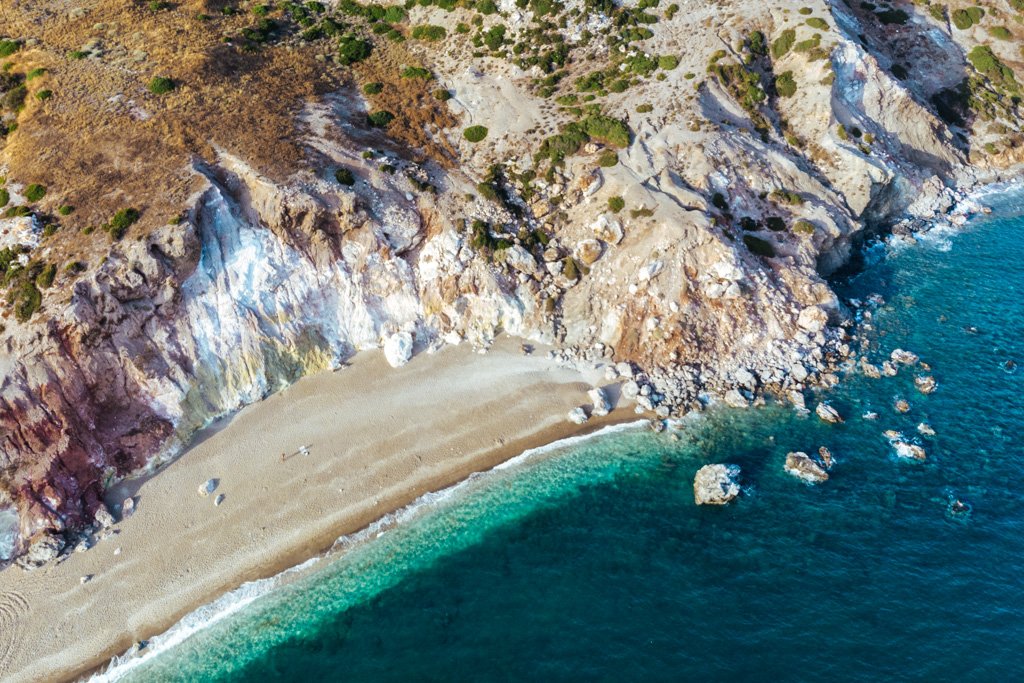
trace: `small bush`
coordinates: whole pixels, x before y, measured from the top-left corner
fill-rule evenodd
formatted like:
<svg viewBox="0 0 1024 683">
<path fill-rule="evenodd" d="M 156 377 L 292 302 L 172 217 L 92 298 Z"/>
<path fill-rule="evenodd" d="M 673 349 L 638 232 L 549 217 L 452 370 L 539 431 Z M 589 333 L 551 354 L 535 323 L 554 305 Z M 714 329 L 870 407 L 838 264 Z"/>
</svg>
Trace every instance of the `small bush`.
<svg viewBox="0 0 1024 683">
<path fill-rule="evenodd" d="M 727 201 L 723 194 L 719 192 L 715 192 L 712 196 L 712 203 L 715 207 L 721 211 L 728 211 L 729 206 Z"/>
<path fill-rule="evenodd" d="M 379 82 L 372 82 L 364 85 L 362 89 L 365 95 L 375 95 L 381 93 L 383 89 L 383 84 Z"/>
<path fill-rule="evenodd" d="M 400 75 L 402 78 L 419 79 L 431 79 L 432 77 L 430 70 L 420 67 L 416 67 L 410 66 L 401 71 Z"/>
<path fill-rule="evenodd" d="M 795 42 L 797 32 L 793 29 L 785 29 L 772 44 L 771 49 L 773 59 L 779 59 L 789 52 Z"/>
<path fill-rule="evenodd" d="M 384 110 L 379 110 L 368 115 L 368 124 L 373 127 L 383 128 L 388 126 L 395 118 L 391 112 Z"/>
<path fill-rule="evenodd" d="M 141 215 L 139 211 L 133 208 L 125 208 L 116 212 L 111 220 L 105 227 L 106 230 L 115 241 L 122 239 L 128 229 L 140 219 Z"/>
<path fill-rule="evenodd" d="M 418 40 L 424 40 L 433 42 L 443 40 L 447 34 L 445 27 L 434 25 L 420 25 L 413 28 L 411 34 L 412 38 Z"/>
<path fill-rule="evenodd" d="M 35 68 L 26 73 L 25 78 L 26 81 L 30 81 L 43 75 L 47 73 L 47 69 L 40 67 L 39 68 Z"/>
<path fill-rule="evenodd" d="M 355 182 L 355 177 L 351 170 L 344 168 L 340 168 L 335 171 L 334 176 L 338 183 L 347 186 L 352 186 Z"/>
<path fill-rule="evenodd" d="M 636 113 L 649 113 L 653 111 L 653 105 L 649 103 L 644 103 L 636 106 Z"/>
<path fill-rule="evenodd" d="M 808 7 L 803 7 L 798 10 L 799 14 L 804 15 L 809 15 L 813 13 L 813 12 L 812 8 Z"/>
<path fill-rule="evenodd" d="M 74 207 L 67 205 L 61 205 L 58 209 L 58 214 L 61 216 L 67 216 L 74 212 Z"/>
<path fill-rule="evenodd" d="M 598 165 L 606 168 L 615 166 L 618 162 L 618 155 L 615 151 L 608 149 L 602 151 L 598 158 Z"/>
<path fill-rule="evenodd" d="M 0 208 L 6 207 L 10 200 L 10 196 L 9 191 L 5 188 L 0 188 Z"/>
<path fill-rule="evenodd" d="M 984 14 L 984 10 L 979 7 L 972 7 L 970 8 L 954 10 L 951 15 L 952 22 L 957 29 L 962 30 L 966 30 L 970 28 L 975 24 L 979 23 Z"/>
<path fill-rule="evenodd" d="M 988 31 L 991 36 L 999 40 L 1009 41 L 1013 39 L 1013 35 L 1010 30 L 1003 26 L 998 26 L 989 28 Z"/>
<path fill-rule="evenodd" d="M 35 282 L 36 286 L 41 289 L 49 288 L 52 284 L 55 278 L 57 269 L 55 264 L 47 264 L 36 277 Z"/>
<path fill-rule="evenodd" d="M 665 70 L 673 70 L 678 67 L 680 61 L 678 56 L 672 55 L 663 55 L 658 58 L 658 68 Z"/>
<path fill-rule="evenodd" d="M 776 91 L 780 97 L 791 97 L 797 92 L 797 85 L 793 77 L 793 71 L 787 71 L 778 75 L 775 80 L 775 85 Z"/>
<path fill-rule="evenodd" d="M 809 26 L 816 29 L 823 30 L 829 30 L 829 25 L 824 19 L 817 17 L 808 18 L 805 23 Z"/>
<path fill-rule="evenodd" d="M 35 95 L 38 100 L 43 101 L 50 99 L 53 95 L 52 91 L 48 89 L 39 90 Z"/>
<path fill-rule="evenodd" d="M 772 231 L 779 232 L 785 230 L 786 226 L 785 221 L 781 217 L 775 216 L 770 216 L 765 219 L 765 224 L 768 229 Z"/>
<path fill-rule="evenodd" d="M 346 35 L 339 40 L 338 49 L 338 60 L 340 64 L 347 66 L 361 61 L 369 57 L 372 51 L 372 45 L 367 41 L 352 35 Z"/>
<path fill-rule="evenodd" d="M 25 198 L 30 202 L 39 202 L 46 194 L 47 190 L 45 186 L 33 183 L 27 186 L 25 190 Z"/>
<path fill-rule="evenodd" d="M 449 90 L 445 88 L 438 88 L 432 91 L 432 96 L 437 100 L 443 102 L 450 100 L 453 96 Z"/>
<path fill-rule="evenodd" d="M 619 213 L 625 206 L 624 199 L 620 196 L 613 196 L 608 198 L 608 209 L 614 213 Z"/>
<path fill-rule="evenodd" d="M 0 58 L 8 57 L 16 52 L 20 49 L 20 42 L 15 40 L 5 39 L 0 40 Z"/>
<path fill-rule="evenodd" d="M 85 59 L 89 54 L 88 52 L 80 50 L 73 50 L 68 53 L 68 58 L 72 60 L 78 60 Z"/>
<path fill-rule="evenodd" d="M 147 86 L 149 91 L 154 94 L 159 95 L 168 93 L 174 90 L 176 86 L 175 82 L 171 79 L 166 77 L 154 77 Z"/>
<path fill-rule="evenodd" d="M 815 225 L 805 220 L 799 220 L 794 224 L 792 229 L 794 233 L 806 236 L 814 235 L 815 230 Z"/>
<path fill-rule="evenodd" d="M 463 134 L 464 138 L 470 142 L 475 143 L 482 141 L 488 135 L 488 130 L 485 126 L 475 125 L 465 129 Z"/>
</svg>

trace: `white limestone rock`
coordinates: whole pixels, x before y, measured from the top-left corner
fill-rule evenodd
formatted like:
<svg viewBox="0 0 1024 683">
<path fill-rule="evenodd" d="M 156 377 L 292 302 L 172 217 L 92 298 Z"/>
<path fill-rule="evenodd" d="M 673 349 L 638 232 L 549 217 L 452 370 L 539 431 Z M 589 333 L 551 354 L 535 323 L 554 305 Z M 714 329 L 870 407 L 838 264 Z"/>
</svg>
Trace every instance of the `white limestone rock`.
<svg viewBox="0 0 1024 683">
<path fill-rule="evenodd" d="M 722 464 L 710 464 L 702 467 L 696 472 L 693 485 L 695 504 L 700 505 L 725 505 L 737 497 L 741 491 L 738 481 L 740 470 L 739 466 Z"/>
</svg>

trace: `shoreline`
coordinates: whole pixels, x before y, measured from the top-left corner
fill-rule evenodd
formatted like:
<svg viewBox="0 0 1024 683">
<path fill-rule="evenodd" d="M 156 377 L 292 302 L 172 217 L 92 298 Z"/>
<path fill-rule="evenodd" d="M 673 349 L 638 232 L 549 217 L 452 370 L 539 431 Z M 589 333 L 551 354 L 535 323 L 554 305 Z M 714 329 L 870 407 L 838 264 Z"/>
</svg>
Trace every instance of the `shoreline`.
<svg viewBox="0 0 1024 683">
<path fill-rule="evenodd" d="M 567 410 L 588 402 L 586 391 L 601 378 L 595 373 L 581 374 L 537 355 L 523 356 L 507 337 L 482 356 L 463 345 L 419 356 L 403 368 L 390 369 L 380 352 L 361 353 L 349 369 L 313 375 L 243 410 L 199 439 L 181 456 L 149 477 L 116 485 L 112 490 L 134 493 L 138 506 L 133 516 L 113 526 L 119 532 L 84 553 L 73 553 L 58 563 L 28 573 L 12 566 L 0 573 L 0 678 L 6 681 L 78 680 L 99 672 L 141 640 L 164 633 L 189 614 L 252 581 L 274 577 L 330 551 L 341 537 L 355 534 L 431 492 L 443 490 L 538 447 L 638 418 L 623 408 L 579 426 L 566 420 Z M 310 456 L 295 454 L 282 463 L 278 454 L 288 444 L 311 446 Z M 216 492 L 205 498 L 196 489 L 209 478 L 221 479 Z M 212 502 L 221 492 L 226 496 L 221 507 Z"/>
</svg>

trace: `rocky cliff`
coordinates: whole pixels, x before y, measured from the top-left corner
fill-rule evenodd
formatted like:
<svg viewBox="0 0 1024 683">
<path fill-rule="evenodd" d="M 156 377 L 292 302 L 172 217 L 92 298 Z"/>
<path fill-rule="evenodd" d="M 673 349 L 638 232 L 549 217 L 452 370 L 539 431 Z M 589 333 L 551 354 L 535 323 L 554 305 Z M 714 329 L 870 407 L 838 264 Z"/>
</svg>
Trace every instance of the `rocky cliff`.
<svg viewBox="0 0 1024 683">
<path fill-rule="evenodd" d="M 737 2 L 690 4 L 463 0 L 384 5 L 188 1 L 131 5 L 95 0 L 81 4 L 10 2 L 1 12 L 3 168 L 0 268 L 8 294 L 0 309 L 0 509 L 17 512 L 17 548 L 32 560 L 49 558 L 93 520 L 110 481 L 174 457 L 196 429 L 313 371 L 335 367 L 357 350 L 383 347 L 393 365 L 440 344 L 468 342 L 485 348 L 500 331 L 556 346 L 561 362 L 606 364 L 638 382 L 640 408 L 663 418 L 699 408 L 716 397 L 744 406 L 766 392 L 794 399 L 810 384 L 836 381 L 832 371 L 852 351 L 844 311 L 825 279 L 848 262 L 865 235 L 896 227 L 907 231 L 954 209 L 963 189 L 1006 173 L 1020 158 L 1016 45 L 1000 37 L 1020 7 L 1005 5 Z"/>
</svg>

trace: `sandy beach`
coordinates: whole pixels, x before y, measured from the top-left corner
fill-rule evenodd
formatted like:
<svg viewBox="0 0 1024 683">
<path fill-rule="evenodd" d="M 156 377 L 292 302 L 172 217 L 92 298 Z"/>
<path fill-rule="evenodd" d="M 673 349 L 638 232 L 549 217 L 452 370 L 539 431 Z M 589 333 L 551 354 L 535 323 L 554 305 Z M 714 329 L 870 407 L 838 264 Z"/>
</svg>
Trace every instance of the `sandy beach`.
<svg viewBox="0 0 1024 683">
<path fill-rule="evenodd" d="M 636 416 L 621 410 L 578 427 L 565 419 L 568 409 L 588 402 L 585 392 L 599 379 L 556 366 L 541 353 L 526 357 L 516 341 L 502 340 L 483 356 L 464 346 L 418 356 L 404 368 L 390 369 L 380 352 L 361 353 L 348 368 L 309 377 L 259 403 L 245 409 L 205 435 L 181 457 L 138 486 L 118 485 L 109 502 L 120 502 L 125 490 L 134 492 L 138 507 L 133 516 L 116 524 L 119 533 L 86 552 L 72 554 L 59 563 L 29 573 L 13 567 L 0 572 L 0 679 L 6 682 L 68 680 L 94 669 L 141 640 L 163 632 L 193 609 L 250 580 L 270 576 L 328 549 L 339 535 L 351 533 L 431 491 L 438 490 L 536 446 Z M 220 481 L 215 494 L 201 497 L 196 489 L 211 477 Z M 225 497 L 220 507 L 213 504 L 218 493 Z"/>
</svg>

